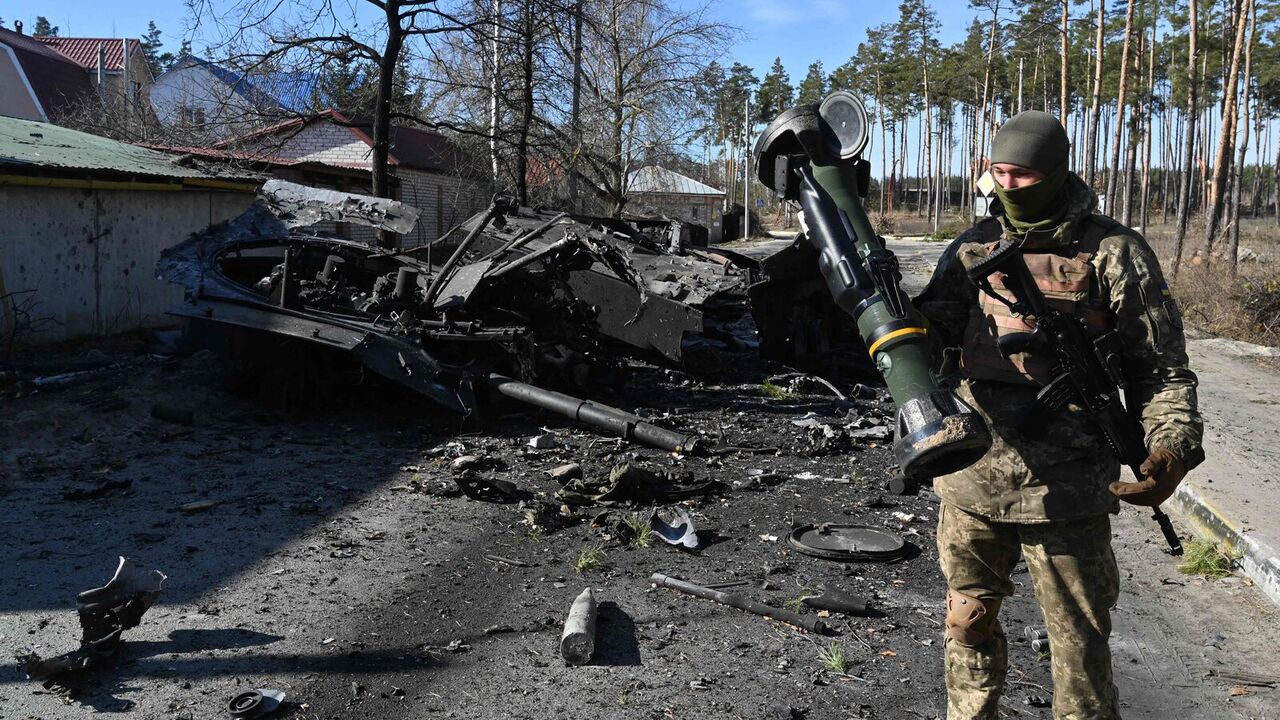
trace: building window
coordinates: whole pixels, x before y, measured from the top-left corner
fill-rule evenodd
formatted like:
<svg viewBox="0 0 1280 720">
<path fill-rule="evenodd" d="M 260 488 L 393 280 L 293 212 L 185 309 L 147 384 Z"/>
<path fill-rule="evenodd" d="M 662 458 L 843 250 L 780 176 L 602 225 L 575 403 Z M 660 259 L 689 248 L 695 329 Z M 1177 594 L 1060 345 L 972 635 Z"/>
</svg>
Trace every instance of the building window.
<svg viewBox="0 0 1280 720">
<path fill-rule="evenodd" d="M 178 120 L 181 125 L 192 127 L 203 126 L 206 121 L 205 110 L 202 108 L 183 105 L 178 106 Z"/>
<path fill-rule="evenodd" d="M 699 220 L 699 215 L 700 209 L 697 205 L 691 206 L 691 219 L 695 220 Z"/>
</svg>

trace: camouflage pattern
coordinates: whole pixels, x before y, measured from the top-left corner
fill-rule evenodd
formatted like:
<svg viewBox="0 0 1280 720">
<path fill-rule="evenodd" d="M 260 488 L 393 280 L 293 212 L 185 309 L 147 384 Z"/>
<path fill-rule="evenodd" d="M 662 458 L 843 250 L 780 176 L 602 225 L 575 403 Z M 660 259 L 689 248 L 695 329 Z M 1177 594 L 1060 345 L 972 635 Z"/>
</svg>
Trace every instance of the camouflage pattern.
<svg viewBox="0 0 1280 720">
<path fill-rule="evenodd" d="M 1109 516 L 1037 524 L 993 522 L 944 503 L 940 512 L 937 539 L 941 566 L 950 588 L 984 600 L 1004 599 L 1015 591 L 1010 576 L 1020 555 L 1024 557 L 1048 630 L 1054 687 L 1053 710 L 1056 720 L 1118 720 L 1120 716 L 1108 642 L 1111 629 L 1110 610 L 1118 598 L 1120 580 L 1110 545 Z M 948 699 L 948 720 L 995 720 L 1008 666 L 1006 634 L 997 622 L 991 639 L 969 648 L 949 637 L 945 638 L 945 670 Z"/>
<path fill-rule="evenodd" d="M 1118 511 L 1118 501 L 1107 488 L 1119 475 L 1119 462 L 1081 409 L 1071 406 L 1031 434 L 1018 426 L 1019 413 L 1039 391 L 1035 385 L 971 378 L 962 369 L 957 394 L 983 415 L 993 435 L 993 447 L 979 462 L 955 474 L 936 479 L 933 486 L 944 502 L 937 533 L 941 567 L 952 590 L 987 601 L 1008 597 L 1015 590 L 1008 577 L 1020 555 L 1025 558 L 1049 632 L 1054 680 L 1054 716 L 1060 720 L 1120 718 L 1109 649 L 1110 611 L 1118 596 L 1118 576 L 1110 546 L 1109 514 Z M 962 260 L 983 256 L 987 245 L 1007 236 L 1017 237 L 1026 252 L 1051 252 L 1088 262 L 1092 278 L 1087 296 L 1079 299 L 1077 309 L 1099 312 L 1125 338 L 1124 371 L 1129 383 L 1126 405 L 1139 411 L 1149 449 L 1168 448 L 1190 468 L 1202 461 L 1202 423 L 1196 407 L 1196 376 L 1189 370 L 1180 318 L 1153 252 L 1140 234 L 1096 213 L 1097 197 L 1076 175 L 1067 176 L 1070 199 L 1064 221 L 1057 228 L 1018 235 L 999 218 L 985 220 L 959 237 L 948 249 L 916 305 L 930 323 L 930 335 L 941 348 L 960 348 L 971 323 L 990 320 L 977 309 L 980 291 L 968 281 Z M 1007 668 L 1007 639 L 997 622 L 991 638 L 973 648 L 945 639 L 949 719 L 995 718 Z M 966 366 L 976 368 L 982 358 L 972 357 Z M 942 354 L 954 360 L 954 349 Z"/>
<path fill-rule="evenodd" d="M 1095 284 L 1088 304 L 1108 311 L 1126 342 L 1124 361 L 1130 407 L 1139 407 L 1149 449 L 1171 449 L 1190 469 L 1202 461 L 1201 420 L 1196 407 L 1196 377 L 1188 368 L 1181 320 L 1153 252 L 1140 234 L 1094 212 L 1098 198 L 1074 173 L 1067 180 L 1071 201 L 1063 223 L 1053 230 L 1029 233 L 1022 240 L 1025 251 L 1056 251 L 1072 256 L 1084 253 L 1093 268 Z M 992 449 L 981 461 L 957 473 L 936 479 L 933 487 L 946 502 L 996 521 L 1030 522 L 1089 517 L 1118 510 L 1117 501 L 1106 488 L 1119 477 L 1119 466 L 1102 437 L 1078 408 L 1069 408 L 1031 438 L 1017 426 L 1018 413 L 1035 395 L 1036 387 L 963 378 L 957 393 L 983 415 L 995 437 Z M 978 301 L 978 290 L 967 279 L 961 260 L 1012 231 L 999 218 L 985 220 L 956 239 L 943 256 L 931 282 L 915 303 L 930 324 L 930 334 L 945 347 L 960 347 Z"/>
</svg>

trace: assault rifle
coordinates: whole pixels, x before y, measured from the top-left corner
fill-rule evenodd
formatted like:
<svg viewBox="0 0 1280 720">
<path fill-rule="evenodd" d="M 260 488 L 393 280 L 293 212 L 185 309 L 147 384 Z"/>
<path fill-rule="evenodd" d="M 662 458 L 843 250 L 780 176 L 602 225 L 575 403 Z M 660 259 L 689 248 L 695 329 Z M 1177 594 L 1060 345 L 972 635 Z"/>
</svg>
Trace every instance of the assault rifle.
<svg viewBox="0 0 1280 720">
<path fill-rule="evenodd" d="M 1120 366 L 1123 337 L 1113 330 L 1104 332 L 1091 339 L 1082 321 L 1051 306 L 1030 274 L 1018 245 L 1005 242 L 988 256 L 966 268 L 970 280 L 994 299 L 1006 305 L 1013 315 L 1035 319 L 1033 331 L 1001 335 L 997 341 L 998 350 L 1005 358 L 1024 352 L 1053 360 L 1055 378 L 1042 389 L 1020 417 L 1020 430 L 1029 436 L 1042 431 L 1049 416 L 1074 403 L 1083 408 L 1097 424 L 1117 458 L 1140 480 L 1146 479 L 1139 469 L 1148 455 L 1140 422 L 1127 411 L 1121 401 L 1121 391 L 1127 386 Z M 1182 555 L 1183 548 L 1168 516 L 1157 505 L 1153 510 L 1153 518 L 1159 525 L 1173 556 Z M 1004 296 L 992 286 L 991 277 L 998 272 L 1003 275 L 1002 283 L 1011 297 Z"/>
</svg>

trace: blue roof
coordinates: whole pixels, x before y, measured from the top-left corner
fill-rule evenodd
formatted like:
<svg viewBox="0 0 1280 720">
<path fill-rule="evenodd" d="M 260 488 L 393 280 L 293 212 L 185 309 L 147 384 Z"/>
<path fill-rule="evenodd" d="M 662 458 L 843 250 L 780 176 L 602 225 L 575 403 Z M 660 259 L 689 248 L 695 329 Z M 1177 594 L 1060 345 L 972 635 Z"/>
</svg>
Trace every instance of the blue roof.
<svg viewBox="0 0 1280 720">
<path fill-rule="evenodd" d="M 260 110 L 281 109 L 293 112 L 304 112 L 311 109 L 319 79 L 319 73 L 300 71 L 251 74 L 226 68 L 216 63 L 190 55 L 185 55 L 179 59 L 173 68 L 178 69 L 198 65 L 204 68 Z M 319 105 L 324 106 L 327 99 L 319 97 Z"/>
</svg>

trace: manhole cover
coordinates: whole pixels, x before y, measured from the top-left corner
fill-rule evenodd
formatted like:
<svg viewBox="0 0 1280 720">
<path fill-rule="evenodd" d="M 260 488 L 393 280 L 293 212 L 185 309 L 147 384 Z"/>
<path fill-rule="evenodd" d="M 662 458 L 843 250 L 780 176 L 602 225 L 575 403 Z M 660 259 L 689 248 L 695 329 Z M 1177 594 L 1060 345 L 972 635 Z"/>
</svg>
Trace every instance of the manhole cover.
<svg viewBox="0 0 1280 720">
<path fill-rule="evenodd" d="M 845 562 L 886 561 L 898 559 L 906 553 L 906 544 L 900 536 L 879 529 L 859 525 L 824 523 L 816 525 L 805 525 L 794 529 L 788 537 L 788 542 L 800 552 L 814 557 Z"/>
</svg>

